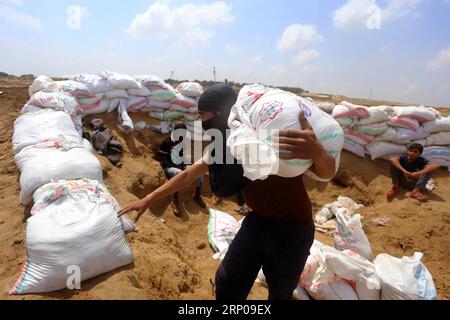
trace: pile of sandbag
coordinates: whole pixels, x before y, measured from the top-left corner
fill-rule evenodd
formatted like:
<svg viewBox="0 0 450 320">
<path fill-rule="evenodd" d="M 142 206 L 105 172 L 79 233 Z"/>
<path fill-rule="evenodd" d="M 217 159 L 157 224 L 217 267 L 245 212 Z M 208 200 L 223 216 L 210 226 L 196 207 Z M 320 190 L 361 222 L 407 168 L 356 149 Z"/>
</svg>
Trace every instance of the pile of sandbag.
<svg viewBox="0 0 450 320">
<path fill-rule="evenodd" d="M 129 112 L 148 112 L 151 117 L 166 122 L 185 122 L 195 141 L 203 140 L 204 131 L 194 124 L 199 119 L 198 108 L 198 100 L 203 92 L 203 87 L 195 82 L 183 82 L 175 89 L 157 76 L 151 75 L 131 76 L 105 70 L 98 75 L 82 74 L 67 76 L 67 81 L 54 81 L 46 76 L 38 76 L 28 90 L 31 98 L 25 107 L 24 112 L 35 110 L 39 108 L 51 108 L 64 111 L 74 117 L 79 116 L 80 118 L 89 115 L 117 111 L 119 128 L 127 134 L 135 129 Z"/>
<path fill-rule="evenodd" d="M 124 230 L 134 230 L 134 226 L 126 217 L 118 219 L 119 206 L 103 185 L 102 166 L 93 153 L 93 148 L 89 141 L 82 139 L 81 132 L 77 130 L 79 117 L 73 117 L 79 109 L 78 98 L 74 102 L 72 95 L 83 96 L 87 92 L 71 84 L 57 84 L 63 86 L 63 91 L 71 93 L 36 91 L 37 82 L 30 89 L 32 96 L 29 102 L 23 109 L 22 114 L 14 123 L 13 145 L 14 159 L 21 173 L 20 180 L 20 202 L 26 206 L 34 200 L 32 215 L 27 221 L 27 233 L 26 238 L 27 256 L 22 273 L 10 294 L 21 294 L 53 291 L 67 287 L 71 270 L 79 270 L 79 277 L 75 280 L 80 282 L 132 262 L 132 255 L 124 236 Z M 42 78 L 38 82 L 43 90 L 53 90 L 54 86 L 48 79 Z"/>
<path fill-rule="evenodd" d="M 301 300 L 369 300 L 431 300 L 436 299 L 437 295 L 433 280 L 431 275 L 421 260 L 423 256 L 420 252 L 411 257 L 396 258 L 386 254 L 379 254 L 372 263 L 372 252 L 370 244 L 362 228 L 360 215 L 356 212 L 362 207 L 349 198 L 341 197 L 336 202 L 323 208 L 336 212 L 337 222 L 334 247 L 327 246 L 316 240 L 313 245 L 297 287 L 293 293 L 293 298 Z M 229 214 L 210 208 L 210 221 L 208 227 L 208 235 L 211 245 L 216 252 L 214 259 L 223 259 L 230 245 L 240 228 L 242 221 L 238 221 Z M 255 281 L 267 286 L 264 273 L 261 269 Z M 315 219 L 324 221 L 330 218 L 329 215 L 319 214 Z"/>
<path fill-rule="evenodd" d="M 344 149 L 361 157 L 368 155 L 373 159 L 386 159 L 406 153 L 409 145 L 416 142 L 426 147 L 439 147 L 439 153 L 450 146 L 450 117 L 442 117 L 439 111 L 422 106 L 400 107 L 381 106 L 371 107 L 359 106 L 345 101 L 333 108 L 332 115 L 344 130 L 346 139 Z M 440 159 L 436 163 L 450 168 L 449 157 L 430 158 L 425 154 L 423 155 L 430 160 Z"/>
</svg>

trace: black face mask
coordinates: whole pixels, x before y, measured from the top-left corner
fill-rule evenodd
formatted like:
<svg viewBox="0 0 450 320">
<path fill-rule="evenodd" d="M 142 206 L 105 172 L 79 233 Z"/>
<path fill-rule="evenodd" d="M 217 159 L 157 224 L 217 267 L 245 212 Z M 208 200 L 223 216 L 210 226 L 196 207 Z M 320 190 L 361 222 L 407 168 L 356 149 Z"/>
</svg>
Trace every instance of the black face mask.
<svg viewBox="0 0 450 320">
<path fill-rule="evenodd" d="M 202 126 L 205 131 L 212 129 L 215 129 L 220 131 L 225 135 L 228 128 L 228 115 L 224 112 L 215 112 L 215 116 L 209 120 L 205 121 L 202 122 Z"/>
</svg>

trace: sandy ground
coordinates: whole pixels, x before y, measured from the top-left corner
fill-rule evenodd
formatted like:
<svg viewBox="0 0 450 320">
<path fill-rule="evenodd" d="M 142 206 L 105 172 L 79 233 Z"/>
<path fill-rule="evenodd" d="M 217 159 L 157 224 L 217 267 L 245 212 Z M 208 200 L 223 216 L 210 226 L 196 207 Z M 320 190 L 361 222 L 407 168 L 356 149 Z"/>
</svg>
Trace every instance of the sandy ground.
<svg viewBox="0 0 450 320">
<path fill-rule="evenodd" d="M 182 218 L 173 217 L 170 207 L 170 198 L 152 206 L 151 212 L 142 216 L 138 223 L 139 232 L 127 235 L 134 253 L 134 264 L 85 282 L 79 292 L 66 290 L 43 295 L 11 296 L 7 293 L 18 277 L 25 256 L 24 235 L 29 209 L 19 206 L 19 172 L 14 163 L 11 141 L 14 120 L 20 115 L 20 109 L 28 99 L 26 81 L 16 82 L 3 80 L 0 84 L 0 113 L 0 253 L 0 299 L 149 299 L 156 300 L 213 299 L 213 281 L 218 262 L 212 259 L 213 251 L 209 244 L 207 235 L 208 211 L 200 208 L 191 200 L 195 188 L 184 191 L 182 195 L 184 214 Z M 424 262 L 434 277 L 439 299 L 450 299 L 450 204 L 450 174 L 445 168 L 434 174 L 438 187 L 431 195 L 431 201 L 423 204 L 403 196 L 389 203 L 384 196 L 389 187 L 388 164 L 384 161 L 374 161 L 358 158 L 344 151 L 340 170 L 334 182 L 329 184 L 321 184 L 305 179 L 312 201 L 317 209 L 341 196 L 348 196 L 367 206 L 362 211 L 364 228 L 371 243 L 374 254 L 385 253 L 399 257 L 419 251 L 424 253 Z M 148 130 L 128 136 L 120 134 L 116 126 L 116 114 L 100 115 L 125 145 L 124 163 L 122 168 L 115 168 L 100 156 L 104 170 L 106 186 L 123 206 L 157 188 L 166 180 L 158 163 L 153 160 L 155 149 L 165 136 L 152 133 Z M 205 201 L 210 207 L 225 211 L 241 218 L 234 210 L 238 206 L 232 201 L 225 200 L 220 206 L 215 204 L 216 200 L 206 184 L 204 190 Z M 267 299 L 267 289 L 256 283 L 249 299 Z M 387 227 L 377 227 L 369 222 L 372 218 L 385 216 L 391 219 Z M 333 239 L 317 232 L 316 238 L 332 246 Z M 135 121 L 144 120 L 151 122 L 144 114 L 131 115 Z"/>
</svg>

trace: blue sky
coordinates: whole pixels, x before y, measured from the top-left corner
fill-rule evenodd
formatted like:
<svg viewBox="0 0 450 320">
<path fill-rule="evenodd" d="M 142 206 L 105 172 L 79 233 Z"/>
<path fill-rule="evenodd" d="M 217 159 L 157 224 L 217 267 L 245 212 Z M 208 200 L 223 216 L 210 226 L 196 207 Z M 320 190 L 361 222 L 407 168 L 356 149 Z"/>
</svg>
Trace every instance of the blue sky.
<svg viewBox="0 0 450 320">
<path fill-rule="evenodd" d="M 83 72 L 95 74 L 105 69 L 130 74 L 154 74 L 167 79 L 173 70 L 177 79 L 213 80 L 213 66 L 217 67 L 217 80 L 227 79 L 242 82 L 259 82 L 276 86 L 299 86 L 314 92 L 332 93 L 364 98 L 373 98 L 434 105 L 450 106 L 450 4 L 450 0 L 300 0 L 258 1 L 254 0 L 196 1 L 171 0 L 167 1 L 136 0 L 132 1 L 101 0 L 0 0 L 0 71 L 18 75 L 28 73 L 58 76 Z"/>
</svg>

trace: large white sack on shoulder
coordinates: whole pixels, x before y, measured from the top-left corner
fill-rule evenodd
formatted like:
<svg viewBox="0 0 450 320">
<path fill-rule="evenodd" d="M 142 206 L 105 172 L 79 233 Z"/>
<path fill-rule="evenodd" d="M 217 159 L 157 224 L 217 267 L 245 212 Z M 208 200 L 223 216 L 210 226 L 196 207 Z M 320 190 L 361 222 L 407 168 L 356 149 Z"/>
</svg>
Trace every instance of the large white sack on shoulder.
<svg viewBox="0 0 450 320">
<path fill-rule="evenodd" d="M 346 138 L 345 140 L 344 149 L 345 150 L 350 152 L 360 157 L 365 158 L 365 148 L 363 145 L 359 144 L 358 143 Z"/>
<path fill-rule="evenodd" d="M 450 115 L 449 117 L 441 118 L 434 121 L 426 122 L 424 124 L 425 131 L 428 133 L 446 132 L 450 132 Z"/>
<path fill-rule="evenodd" d="M 420 122 L 425 122 L 432 121 L 436 120 L 436 114 L 427 108 L 423 106 L 419 106 L 417 107 L 411 106 L 413 107 L 394 107 L 396 114 L 399 118 L 407 118 L 414 119 Z"/>
<path fill-rule="evenodd" d="M 350 250 L 345 250 L 341 252 L 331 247 L 324 247 L 323 249 L 326 255 L 326 259 L 327 267 L 340 278 L 350 281 L 354 284 L 355 290 L 357 295 L 360 300 L 380 300 L 381 281 L 376 273 L 375 267 L 373 263 L 354 252 Z"/>
<path fill-rule="evenodd" d="M 396 142 L 401 144 L 410 142 L 411 141 L 418 140 L 426 138 L 428 134 L 425 131 L 424 126 L 419 126 L 418 130 L 414 130 L 403 128 L 401 128 L 397 129 L 397 134 L 398 134 Z"/>
<path fill-rule="evenodd" d="M 359 121 L 360 125 L 366 125 L 374 123 L 390 121 L 390 117 L 387 111 L 386 107 L 369 107 L 368 109 L 369 113 L 369 117 L 364 119 L 360 119 Z M 392 112 L 394 111 L 392 107 Z"/>
<path fill-rule="evenodd" d="M 128 93 L 126 90 L 122 89 L 114 89 L 114 90 L 106 92 L 105 91 L 104 98 L 107 99 L 114 99 L 119 98 L 117 99 L 124 98 L 128 98 Z"/>
<path fill-rule="evenodd" d="M 110 101 L 106 99 L 102 99 L 96 103 L 91 105 L 82 106 L 80 109 L 81 110 L 81 114 L 83 117 L 86 116 L 96 114 L 101 114 L 107 112 L 107 111 L 109 107 Z"/>
<path fill-rule="evenodd" d="M 210 215 L 208 227 L 208 235 L 209 241 L 214 250 L 219 254 L 219 258 L 223 258 L 228 250 L 229 246 L 234 239 L 240 228 L 241 224 L 233 217 L 227 213 L 218 210 L 210 209 L 209 211 Z"/>
<path fill-rule="evenodd" d="M 336 159 L 336 170 L 340 166 L 340 156 L 344 143 L 344 137 L 341 127 L 331 116 L 325 113 L 312 103 L 290 93 L 275 89 L 264 90 L 264 86 L 245 86 L 239 94 L 238 101 L 232 109 L 229 120 L 229 126 L 232 131 L 227 143 L 234 157 L 242 161 L 244 169 L 244 176 L 252 180 L 265 179 L 270 175 L 276 175 L 284 177 L 294 177 L 304 174 L 312 165 L 312 160 L 298 160 L 286 161 L 279 159 L 277 150 L 272 147 L 274 133 L 280 129 L 302 129 L 298 117 L 301 109 L 303 110 L 306 118 L 316 135 L 323 145 L 326 151 Z M 312 175 L 316 179 L 321 179 L 316 176 Z"/>
<path fill-rule="evenodd" d="M 91 98 L 95 98 L 96 96 L 95 95 L 84 83 L 76 81 L 69 80 L 65 80 L 63 81 L 58 81 L 56 82 L 59 91 L 69 94 L 78 99 Z"/>
<path fill-rule="evenodd" d="M 151 90 L 144 86 L 143 84 L 139 83 L 138 82 L 139 88 L 137 89 L 129 89 L 127 90 L 129 95 L 132 96 L 134 96 L 147 97 L 151 95 Z"/>
<path fill-rule="evenodd" d="M 47 76 L 43 75 L 41 75 L 36 78 L 33 82 L 28 91 L 30 97 L 37 92 L 41 91 L 46 92 L 54 92 L 58 91 L 58 88 L 54 80 L 53 80 Z"/>
<path fill-rule="evenodd" d="M 337 225 L 337 229 L 334 236 L 334 244 L 335 248 L 341 251 L 349 249 L 359 254 L 369 260 L 371 260 L 372 256 L 372 250 L 368 239 L 363 229 L 361 222 L 361 214 L 350 215 L 346 209 L 340 208 L 336 211 Z"/>
<path fill-rule="evenodd" d="M 370 155 L 373 161 L 374 160 L 375 160 L 382 157 L 386 155 L 395 154 L 406 154 L 407 152 L 407 148 L 405 145 L 401 145 L 389 142 L 381 141 L 373 141 L 373 142 L 367 145 L 366 148 Z"/>
<path fill-rule="evenodd" d="M 64 112 L 60 111 L 55 111 L 47 109 L 44 109 L 40 111 L 24 114 L 17 118 L 14 123 L 14 131 L 12 139 L 13 147 L 13 152 L 16 154 L 25 147 L 37 144 L 47 140 L 57 140 L 63 138 L 70 143 L 75 144 L 81 144 L 81 136 L 75 128 L 74 122 L 70 116 Z"/>
<path fill-rule="evenodd" d="M 183 95 L 188 97 L 195 98 L 196 98 L 202 95 L 204 91 L 202 86 L 199 83 L 195 82 L 183 82 L 175 89 Z"/>
<path fill-rule="evenodd" d="M 423 257 L 422 253 L 417 252 L 411 257 L 404 257 L 401 259 L 393 257 L 387 254 L 381 254 L 377 256 L 374 262 L 377 273 L 382 282 L 382 287 L 381 296 L 382 300 L 435 300 L 437 295 L 433 280 L 431 275 L 425 266 L 421 261 Z"/>
<path fill-rule="evenodd" d="M 446 146 L 450 145 L 450 132 L 441 132 L 439 133 L 433 134 L 427 137 L 428 146 L 429 145 L 446 145 Z"/>
<path fill-rule="evenodd" d="M 21 188 L 20 195 L 20 202 L 25 205 L 29 203 L 32 199 L 33 193 L 40 187 L 50 182 L 54 179 L 77 179 L 86 178 L 103 182 L 102 166 L 99 161 L 92 153 L 81 146 L 67 150 L 55 147 L 51 147 L 52 143 L 43 143 L 35 146 L 31 146 L 24 149 L 15 156 L 15 161 L 21 173 L 20 178 L 20 184 Z"/>
<path fill-rule="evenodd" d="M 39 193 L 44 196 L 36 202 L 32 209 L 32 215 L 27 221 L 26 251 L 27 255 L 21 274 L 14 287 L 10 290 L 10 294 L 21 294 L 51 292 L 66 288 L 71 285 L 78 285 L 72 281 L 70 276 L 76 272 L 80 277 L 79 281 L 83 281 L 132 263 L 133 258 L 131 249 L 126 239 L 123 227 L 116 210 L 101 191 L 97 181 L 59 181 L 49 186 L 45 186 L 48 192 Z"/>
<path fill-rule="evenodd" d="M 388 122 L 388 125 L 394 127 L 398 127 L 407 128 L 412 130 L 416 130 L 420 127 L 420 123 L 415 119 L 407 118 L 401 118 L 396 116 L 396 117 L 393 118 L 392 117 L 390 122 Z"/>
<path fill-rule="evenodd" d="M 76 113 L 79 107 L 77 100 L 72 96 L 68 94 L 61 92 L 52 92 L 48 93 L 48 92 L 39 91 L 32 96 L 28 102 L 28 104 L 36 106 L 43 108 L 52 109 L 58 111 L 63 111 L 70 115 L 72 115 Z"/>
<path fill-rule="evenodd" d="M 118 89 L 122 89 L 126 90 L 131 89 L 139 89 L 139 83 L 131 76 L 106 70 L 104 71 L 103 71 L 99 74 L 103 79 L 108 80 L 109 84 L 113 87 Z"/>
</svg>

